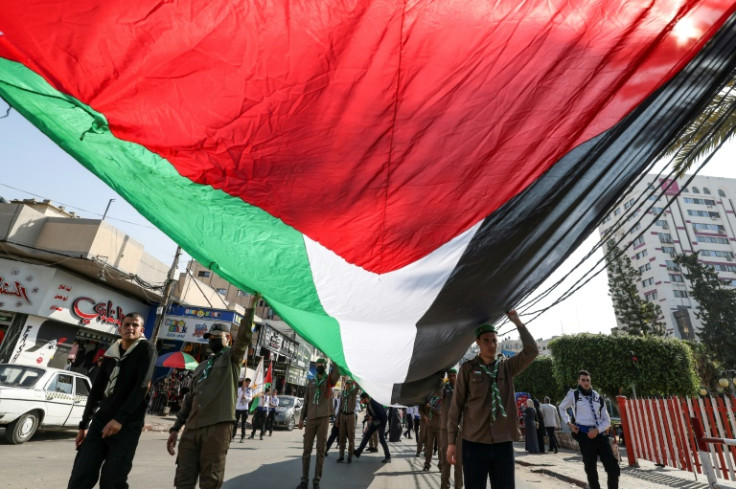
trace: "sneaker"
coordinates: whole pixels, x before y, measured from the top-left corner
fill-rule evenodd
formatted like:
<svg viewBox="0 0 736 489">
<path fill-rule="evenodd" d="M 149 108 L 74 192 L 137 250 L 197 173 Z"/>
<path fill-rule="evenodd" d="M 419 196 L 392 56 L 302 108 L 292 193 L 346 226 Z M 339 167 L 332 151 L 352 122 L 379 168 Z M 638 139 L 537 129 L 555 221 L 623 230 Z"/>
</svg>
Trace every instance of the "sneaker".
<svg viewBox="0 0 736 489">
<path fill-rule="evenodd" d="M 302 482 L 294 489 L 308 489 L 308 484 L 304 482 Z"/>
<path fill-rule="evenodd" d="M 360 457 L 361 454 L 357 450 L 353 452 L 353 455 L 356 459 Z"/>
<path fill-rule="evenodd" d="M 343 463 L 344 461 L 344 457 L 340 457 L 335 461 L 338 463 Z"/>
<path fill-rule="evenodd" d="M 381 462 L 382 463 L 391 463 L 391 459 L 389 456 L 388 458 L 384 458 Z"/>
</svg>

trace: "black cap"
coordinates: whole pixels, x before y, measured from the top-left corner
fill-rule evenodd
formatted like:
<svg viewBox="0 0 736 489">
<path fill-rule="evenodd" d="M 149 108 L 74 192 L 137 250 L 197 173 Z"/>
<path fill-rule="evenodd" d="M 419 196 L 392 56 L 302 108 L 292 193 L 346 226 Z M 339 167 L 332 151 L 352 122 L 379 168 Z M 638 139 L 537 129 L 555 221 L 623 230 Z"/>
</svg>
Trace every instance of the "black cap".
<svg viewBox="0 0 736 489">
<path fill-rule="evenodd" d="M 203 337 L 204 339 L 208 339 L 211 334 L 212 333 L 217 332 L 230 333 L 230 326 L 226 324 L 222 323 L 214 323 L 210 328 L 208 332 L 204 333 Z"/>
</svg>

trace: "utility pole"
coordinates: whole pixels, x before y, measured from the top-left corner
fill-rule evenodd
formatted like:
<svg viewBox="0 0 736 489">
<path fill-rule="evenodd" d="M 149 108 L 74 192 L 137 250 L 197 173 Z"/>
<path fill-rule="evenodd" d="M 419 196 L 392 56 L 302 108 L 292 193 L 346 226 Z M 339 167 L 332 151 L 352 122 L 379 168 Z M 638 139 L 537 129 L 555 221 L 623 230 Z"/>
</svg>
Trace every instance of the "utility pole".
<svg viewBox="0 0 736 489">
<path fill-rule="evenodd" d="M 160 328 L 166 314 L 170 306 L 175 274 L 177 269 L 180 256 L 182 251 L 180 246 L 177 247 L 174 260 L 168 274 L 167 280 L 164 289 L 161 302 L 156 312 L 156 319 L 151 340 L 154 346 L 156 345 L 158 338 Z"/>
<path fill-rule="evenodd" d="M 109 201 L 102 217 L 103 222 L 105 219 L 112 202 L 116 201 L 114 200 L 116 199 L 109 199 Z"/>
</svg>

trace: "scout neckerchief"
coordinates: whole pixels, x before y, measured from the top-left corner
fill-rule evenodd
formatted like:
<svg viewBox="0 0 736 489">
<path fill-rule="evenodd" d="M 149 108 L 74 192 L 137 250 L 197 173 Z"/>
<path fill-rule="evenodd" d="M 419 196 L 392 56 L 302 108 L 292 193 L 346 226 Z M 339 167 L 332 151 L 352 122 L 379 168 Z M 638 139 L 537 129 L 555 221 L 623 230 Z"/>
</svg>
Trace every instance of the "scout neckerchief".
<svg viewBox="0 0 736 489">
<path fill-rule="evenodd" d="M 591 388 L 591 392 L 590 396 L 585 396 L 587 399 L 590 406 L 591 412 L 593 416 L 595 424 L 596 428 L 598 424 L 598 420 L 597 417 L 595 413 L 595 409 L 593 403 L 593 392 Z"/>
<path fill-rule="evenodd" d="M 215 361 L 221 354 L 229 349 L 229 347 L 225 347 L 217 353 L 212 355 L 208 358 L 207 363 L 203 371 L 199 382 L 206 380 L 212 368 Z"/>
<path fill-rule="evenodd" d="M 342 397 L 343 408 L 343 413 L 347 413 L 348 411 L 347 410 L 348 406 L 347 405 L 347 401 L 349 397 L 356 389 L 356 388 L 353 384 L 353 387 L 349 390 L 347 390 L 347 388 L 343 389 L 343 394 L 342 392 L 343 398 Z"/>
<path fill-rule="evenodd" d="M 507 417 L 503 404 L 503 401 L 497 383 L 498 368 L 501 362 L 498 360 L 495 361 L 492 373 L 485 364 L 482 361 L 478 363 L 480 367 L 491 379 L 491 410 L 493 421 L 497 420 L 496 419 L 499 408 L 502 416 Z"/>
<path fill-rule="evenodd" d="M 318 405 L 320 401 L 321 393 L 322 388 L 321 387 L 325 382 L 327 380 L 328 374 L 325 373 L 325 376 L 321 379 L 320 379 L 318 374 L 315 378 L 316 389 L 315 393 L 313 397 L 313 404 Z"/>
<path fill-rule="evenodd" d="M 439 396 L 433 396 L 435 395 L 431 396 L 428 402 L 432 408 L 436 408 L 439 403 L 441 402 L 442 398 Z M 429 410 L 429 417 L 430 421 L 433 417 L 433 413 L 434 414 L 433 410 Z"/>
</svg>

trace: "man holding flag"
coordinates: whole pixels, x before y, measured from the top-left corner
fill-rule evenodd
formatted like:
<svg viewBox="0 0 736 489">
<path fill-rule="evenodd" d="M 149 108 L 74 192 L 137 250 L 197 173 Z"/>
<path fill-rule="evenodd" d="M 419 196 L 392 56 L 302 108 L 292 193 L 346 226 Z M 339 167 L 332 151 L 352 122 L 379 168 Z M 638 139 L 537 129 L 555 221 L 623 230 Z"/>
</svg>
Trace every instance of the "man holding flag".
<svg viewBox="0 0 736 489">
<path fill-rule="evenodd" d="M 302 477 L 297 489 L 308 489 L 309 473 L 311 458 L 311 453 L 315 437 L 317 438 L 317 458 L 313 483 L 313 489 L 319 489 L 325 453 L 327 433 L 332 409 L 332 388 L 338 381 L 340 373 L 336 365 L 332 363 L 332 372 L 328 374 L 326 370 L 326 362 L 325 358 L 319 358 L 316 363 L 316 376 L 308 382 L 298 428 L 303 430 L 305 418 L 307 422 L 304 437 L 304 449 L 302 461 Z"/>
<path fill-rule="evenodd" d="M 260 440 L 263 440 L 264 433 L 266 429 L 266 425 L 271 391 L 270 387 L 272 382 L 272 363 L 269 364 L 269 369 L 264 379 L 263 374 L 263 359 L 261 359 L 257 368 L 256 375 L 256 384 L 254 398 L 251 404 L 251 412 L 254 413 L 252 424 L 252 431 L 249 438 L 253 439 L 257 429 L 261 429 L 260 436 Z"/>
<path fill-rule="evenodd" d="M 213 354 L 195 369 L 192 379 L 192 389 L 186 396 L 172 428 L 167 443 L 167 450 L 172 456 L 176 454 L 175 448 L 179 430 L 186 425 L 179 444 L 174 485 L 178 488 L 194 489 L 199 478 L 200 489 L 217 489 L 223 485 L 226 457 L 234 426 L 237 385 L 244 358 L 252 337 L 251 327 L 254 315 L 254 306 L 259 298 L 257 293 L 241 322 L 237 337 L 231 347 L 230 324 L 214 323 L 204 337 L 208 342 Z"/>
</svg>

